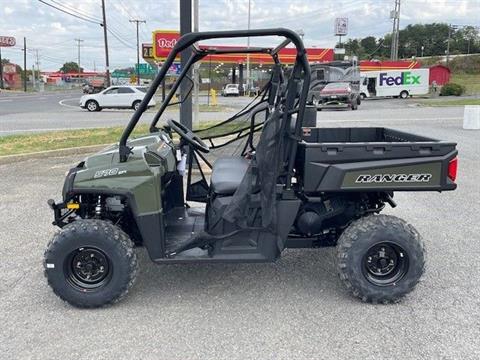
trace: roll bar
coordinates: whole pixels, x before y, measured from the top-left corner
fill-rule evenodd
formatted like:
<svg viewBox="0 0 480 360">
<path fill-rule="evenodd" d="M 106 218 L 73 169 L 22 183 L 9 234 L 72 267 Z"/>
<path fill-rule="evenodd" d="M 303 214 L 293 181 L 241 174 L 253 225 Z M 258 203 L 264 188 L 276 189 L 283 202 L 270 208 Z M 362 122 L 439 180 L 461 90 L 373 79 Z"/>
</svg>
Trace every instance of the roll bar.
<svg viewBox="0 0 480 360">
<path fill-rule="evenodd" d="M 119 142 L 119 150 L 120 162 L 125 162 L 132 150 L 127 145 L 127 140 L 137 124 L 142 114 L 147 108 L 148 104 L 154 95 L 178 54 L 199 41 L 212 39 L 250 37 L 281 36 L 286 38 L 281 44 L 274 49 L 262 48 L 241 49 L 237 48 L 228 50 L 219 50 L 218 53 L 235 53 L 244 52 L 253 53 L 257 52 L 268 53 L 275 57 L 280 50 L 291 42 L 295 45 L 297 51 L 296 66 L 300 65 L 304 72 L 306 84 L 304 84 L 300 97 L 298 118 L 302 119 L 304 114 L 306 98 L 308 93 L 308 85 L 310 81 L 310 69 L 303 43 L 299 35 L 294 31 L 284 28 L 274 28 L 272 29 L 259 29 L 232 31 L 216 31 L 188 33 L 179 38 L 157 75 L 151 84 L 140 105 L 133 115 L 123 132 Z M 204 51 L 196 49 L 189 61 L 190 66 L 195 62 L 207 55 L 217 53 L 213 47 Z M 163 112 L 164 106 L 159 111 L 159 115 Z M 182 73 L 186 72 L 188 68 L 182 69 Z"/>
</svg>

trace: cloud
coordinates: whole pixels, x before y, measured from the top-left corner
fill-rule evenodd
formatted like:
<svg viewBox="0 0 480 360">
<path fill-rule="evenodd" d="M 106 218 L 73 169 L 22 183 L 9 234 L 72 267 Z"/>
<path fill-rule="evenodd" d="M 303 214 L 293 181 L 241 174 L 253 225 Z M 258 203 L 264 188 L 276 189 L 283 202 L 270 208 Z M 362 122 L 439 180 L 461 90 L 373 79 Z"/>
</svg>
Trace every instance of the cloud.
<svg viewBox="0 0 480 360">
<path fill-rule="evenodd" d="M 391 31 L 390 11 L 393 6 L 393 0 L 250 0 L 251 8 L 251 28 L 286 27 L 296 30 L 301 28 L 305 34 L 304 40 L 307 46 L 332 47 L 338 39 L 333 34 L 334 17 L 345 16 L 349 18 L 349 37 L 382 36 Z M 74 38 L 80 38 L 84 40 L 82 44 L 82 65 L 87 69 L 93 69 L 94 61 L 97 69 L 103 69 L 104 60 L 103 37 L 103 28 L 97 24 L 86 22 L 53 9 L 34 0 L 15 0 L 4 6 L 0 6 L 0 35 L 16 36 L 18 44 L 25 35 L 27 39 L 27 48 L 39 49 L 42 69 L 57 70 L 64 61 L 76 61 L 77 49 Z M 127 21 L 132 18 L 145 19 L 148 23 L 140 25 L 140 42 L 151 42 L 151 32 L 156 29 L 179 29 L 179 0 L 111 0 L 107 2 L 107 25 L 116 36 L 109 34 L 110 56 L 112 66 L 132 66 L 136 57 L 135 43 L 136 39 L 135 26 Z M 411 23 L 445 22 L 459 24 L 480 25 L 480 0 L 409 0 L 402 3 L 400 24 L 402 28 Z M 199 0 L 200 8 L 200 30 L 214 30 L 243 29 L 247 28 L 249 0 Z M 100 0 L 63 0 L 57 2 L 79 15 L 83 15 L 101 22 Z M 22 62 L 21 45 L 14 49 L 2 48 L 2 55 L 18 63 Z M 28 67 L 32 65 L 34 56 L 28 56 Z M 252 40 L 252 44 L 260 44 L 260 41 Z"/>
</svg>

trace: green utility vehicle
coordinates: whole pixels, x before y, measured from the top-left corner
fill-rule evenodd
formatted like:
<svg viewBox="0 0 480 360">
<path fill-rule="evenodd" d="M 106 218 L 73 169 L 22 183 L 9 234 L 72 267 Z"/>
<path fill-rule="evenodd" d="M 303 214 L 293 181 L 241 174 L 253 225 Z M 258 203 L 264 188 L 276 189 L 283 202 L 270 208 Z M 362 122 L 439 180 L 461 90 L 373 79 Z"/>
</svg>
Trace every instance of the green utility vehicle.
<svg viewBox="0 0 480 360">
<path fill-rule="evenodd" d="M 386 303 L 396 301 L 415 287 L 424 270 L 424 247 L 419 234 L 413 227 L 397 217 L 380 214 L 387 204 L 394 207 L 393 191 L 442 191 L 456 189 L 456 144 L 385 128 L 317 128 L 311 121 L 317 115 L 306 104 L 310 81 L 310 68 L 303 43 L 295 32 L 280 28 L 274 29 L 190 33 L 181 37 L 164 63 L 141 104 L 126 127 L 118 143 L 88 157 L 70 170 L 66 177 L 60 202 L 48 201 L 55 215 L 53 224 L 61 228 L 48 245 L 44 260 L 45 274 L 54 292 L 62 299 L 78 307 L 96 307 L 116 302 L 128 292 L 135 280 L 138 264 L 135 247 L 144 246 L 152 261 L 163 264 L 258 262 L 274 262 L 286 248 L 315 248 L 323 246 L 337 246 L 337 271 L 350 292 L 364 301 Z M 271 79 L 250 104 L 229 119 L 194 131 L 175 120 L 160 121 L 167 107 L 172 104 L 180 84 L 188 91 L 188 71 L 199 60 L 231 53 L 268 54 L 272 60 Z M 151 123 L 150 134 L 133 139 L 131 134 L 174 60 L 181 52 L 190 54 L 188 61 Z M 209 39 L 275 36 L 285 38 L 277 47 L 220 48 L 204 44 Z M 285 72 L 278 53 L 289 44 L 293 44 L 297 55 L 292 69 Z"/>
</svg>

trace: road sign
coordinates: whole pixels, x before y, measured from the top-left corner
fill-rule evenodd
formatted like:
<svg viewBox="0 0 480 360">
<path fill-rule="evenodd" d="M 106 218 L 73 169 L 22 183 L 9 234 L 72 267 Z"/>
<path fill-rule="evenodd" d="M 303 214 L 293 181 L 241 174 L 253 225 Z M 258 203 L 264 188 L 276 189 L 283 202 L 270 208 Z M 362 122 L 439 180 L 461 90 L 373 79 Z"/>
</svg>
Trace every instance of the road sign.
<svg viewBox="0 0 480 360">
<path fill-rule="evenodd" d="M 126 71 L 114 70 L 111 75 L 112 77 L 119 78 L 127 78 L 131 75 Z"/>
<path fill-rule="evenodd" d="M 149 64 L 138 64 L 138 73 L 141 75 L 152 75 L 156 74 L 156 69 L 152 66 Z M 137 65 L 135 67 L 137 70 Z"/>
<path fill-rule="evenodd" d="M 11 47 L 16 45 L 16 41 L 14 37 L 4 36 L 0 36 L 0 47 Z"/>
<path fill-rule="evenodd" d="M 170 30 L 158 30 L 153 32 L 153 57 L 157 60 L 165 60 L 173 48 L 176 44 L 180 36 L 179 32 Z"/>
<path fill-rule="evenodd" d="M 6 74 L 12 74 L 16 73 L 16 66 L 13 64 L 4 64 L 3 67 L 3 73 Z"/>
<path fill-rule="evenodd" d="M 336 18 L 335 21 L 335 29 L 334 29 L 336 37 L 337 36 L 343 36 L 347 35 L 348 31 L 348 18 Z"/>
<path fill-rule="evenodd" d="M 154 45 L 145 43 L 143 44 L 142 45 L 142 57 L 146 60 L 152 60 L 154 59 L 153 52 L 153 46 Z"/>
<path fill-rule="evenodd" d="M 171 65 L 168 71 L 168 75 L 179 75 L 181 71 L 181 64 L 177 63 L 175 63 Z"/>
</svg>

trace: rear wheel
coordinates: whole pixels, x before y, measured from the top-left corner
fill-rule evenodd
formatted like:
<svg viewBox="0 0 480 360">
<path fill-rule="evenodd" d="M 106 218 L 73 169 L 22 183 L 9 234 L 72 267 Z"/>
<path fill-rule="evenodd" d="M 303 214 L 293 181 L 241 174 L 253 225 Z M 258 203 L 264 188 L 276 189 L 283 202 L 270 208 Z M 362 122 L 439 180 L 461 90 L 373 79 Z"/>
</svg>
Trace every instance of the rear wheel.
<svg viewBox="0 0 480 360">
<path fill-rule="evenodd" d="M 404 99 L 408 98 L 409 94 L 407 90 L 406 92 L 405 90 L 401 92 L 399 96 L 400 96 L 400 98 Z"/>
<path fill-rule="evenodd" d="M 366 94 L 362 93 L 360 95 L 360 99 L 363 100 L 366 98 Z"/>
<path fill-rule="evenodd" d="M 86 106 L 87 110 L 91 112 L 96 111 L 100 111 L 100 108 L 98 103 L 94 100 L 89 100 L 88 102 L 87 100 Z"/>
<path fill-rule="evenodd" d="M 138 267 L 136 255 L 133 249 L 133 244 L 129 237 L 119 228 L 108 222 L 100 220 L 78 220 L 66 226 L 58 233 L 54 237 L 47 247 L 44 261 L 45 275 L 55 294 L 65 301 L 75 306 L 85 308 L 92 308 L 114 303 L 118 301 L 125 296 L 135 281 Z"/>
<path fill-rule="evenodd" d="M 132 107 L 135 111 L 140 107 L 141 101 L 138 100 L 134 102 L 132 106 Z"/>
<path fill-rule="evenodd" d="M 425 252 L 423 243 L 419 234 L 414 228 L 403 220 L 393 216 L 383 215 L 376 215 L 360 219 L 351 224 L 339 238 L 337 252 L 337 270 L 341 279 L 351 293 L 366 302 L 379 303 L 388 303 L 398 301 L 406 294 L 413 290 L 423 274 L 425 266 Z"/>
</svg>

